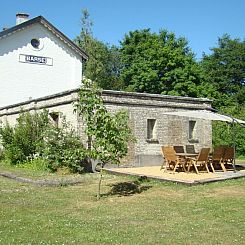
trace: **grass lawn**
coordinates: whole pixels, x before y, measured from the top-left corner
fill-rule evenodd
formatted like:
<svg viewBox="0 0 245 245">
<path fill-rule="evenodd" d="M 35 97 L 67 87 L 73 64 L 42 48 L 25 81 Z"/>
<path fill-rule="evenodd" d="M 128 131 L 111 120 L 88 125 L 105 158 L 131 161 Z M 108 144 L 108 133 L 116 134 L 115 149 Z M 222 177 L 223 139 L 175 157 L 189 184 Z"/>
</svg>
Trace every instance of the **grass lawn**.
<svg viewBox="0 0 245 245">
<path fill-rule="evenodd" d="M 245 159 L 236 159 L 236 164 L 238 164 L 245 165 Z"/>
<path fill-rule="evenodd" d="M 87 175 L 84 182 L 78 185 L 71 186 L 47 187 L 21 183 L 0 176 L 0 244 L 114 244 L 155 244 L 244 244 L 245 238 L 245 178 L 190 187 L 177 184 L 149 181 L 141 181 L 133 178 L 109 175 L 105 175 L 102 184 L 102 200 L 96 201 L 97 186 L 99 177 L 97 174 Z M 37 178 L 39 174 L 31 174 L 24 170 L 23 175 Z M 17 172 L 21 174 L 22 169 Z M 39 173 L 43 178 L 43 173 Z"/>
</svg>

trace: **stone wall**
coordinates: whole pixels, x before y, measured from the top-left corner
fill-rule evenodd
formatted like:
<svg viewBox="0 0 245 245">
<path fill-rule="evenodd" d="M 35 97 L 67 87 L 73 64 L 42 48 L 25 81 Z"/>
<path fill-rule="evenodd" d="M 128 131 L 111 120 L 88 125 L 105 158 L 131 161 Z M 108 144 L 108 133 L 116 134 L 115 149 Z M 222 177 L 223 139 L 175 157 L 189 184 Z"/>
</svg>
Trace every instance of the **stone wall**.
<svg viewBox="0 0 245 245">
<path fill-rule="evenodd" d="M 211 146 L 212 142 L 212 129 L 210 121 L 204 120 L 196 119 L 196 140 L 188 140 L 188 134 L 189 126 L 188 128 L 189 119 L 182 117 L 164 115 L 164 112 L 176 110 L 211 109 L 211 101 L 206 99 L 200 99 L 183 97 L 158 95 L 135 93 L 130 93 L 111 91 L 104 91 L 103 95 L 105 104 L 109 110 L 127 109 L 129 112 L 129 116 L 133 126 L 133 130 L 137 140 L 134 146 L 134 153 L 132 165 L 138 166 L 149 165 L 157 165 L 161 164 L 162 160 L 160 149 L 160 145 L 181 145 L 194 144 L 197 151 L 204 146 Z M 156 140 L 151 141 L 147 139 L 147 119 L 156 119 Z"/>
<path fill-rule="evenodd" d="M 181 145 L 194 144 L 197 151 L 202 147 L 212 145 L 212 131 L 211 122 L 207 120 L 195 119 L 191 119 L 196 121 L 195 135 L 195 139 L 189 139 L 189 118 L 165 115 L 164 112 L 176 110 L 199 110 L 211 108 L 211 101 L 206 99 L 159 95 L 136 93 L 113 91 L 108 91 L 104 90 L 102 96 L 107 109 L 112 112 L 122 109 L 128 110 L 129 116 L 129 123 L 137 140 L 137 143 L 129 143 L 129 148 L 128 155 L 122 161 L 122 163 L 132 166 L 157 165 L 161 164 L 162 160 L 160 149 L 160 145 Z M 84 131 L 84 125 L 81 119 L 73 111 L 73 107 L 72 103 L 77 100 L 77 90 L 71 90 L 65 92 L 49 96 L 6 107 L 0 109 L 0 120 L 4 123 L 7 119 L 9 123 L 14 124 L 17 117 L 21 110 L 28 111 L 41 110 L 45 108 L 52 112 L 62 112 L 66 117 L 67 121 L 69 121 L 81 136 L 84 144 L 88 143 Z M 147 119 L 155 120 L 154 135 L 154 139 L 147 139 Z"/>
</svg>

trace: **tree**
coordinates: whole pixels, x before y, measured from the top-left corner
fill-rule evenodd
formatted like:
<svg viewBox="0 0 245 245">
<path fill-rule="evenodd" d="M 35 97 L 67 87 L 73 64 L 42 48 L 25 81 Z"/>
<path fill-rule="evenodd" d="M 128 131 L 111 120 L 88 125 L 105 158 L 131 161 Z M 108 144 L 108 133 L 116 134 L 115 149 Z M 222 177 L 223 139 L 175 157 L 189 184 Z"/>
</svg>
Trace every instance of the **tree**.
<svg viewBox="0 0 245 245">
<path fill-rule="evenodd" d="M 245 41 L 241 41 L 240 39 L 232 39 L 227 33 L 218 39 L 218 47 L 211 48 L 211 54 L 209 55 L 204 54 L 201 64 L 203 70 L 206 86 L 213 89 L 209 93 L 208 97 L 214 100 L 213 105 L 214 107 L 222 112 L 244 120 L 245 100 Z M 213 135 L 215 145 L 226 144 L 231 144 L 231 137 L 227 137 L 230 131 L 228 127 L 220 123 L 213 123 Z M 245 155 L 245 147 L 243 143 L 245 134 L 244 128 L 238 126 L 236 129 L 236 143 L 238 155 Z"/>
<path fill-rule="evenodd" d="M 218 47 L 211 48 L 212 53 L 209 55 L 204 54 L 201 64 L 203 68 L 207 82 L 213 85 L 218 92 L 222 94 L 223 98 L 223 102 L 227 107 L 227 98 L 230 98 L 230 102 L 232 103 L 232 100 L 238 101 L 241 105 L 245 100 L 245 91 L 244 87 L 245 83 L 245 41 L 241 41 L 240 39 L 231 39 L 229 35 L 225 34 L 220 38 L 218 40 Z M 218 105 L 222 106 L 221 101 Z"/>
<path fill-rule="evenodd" d="M 84 76 L 89 79 L 97 83 L 101 88 L 106 89 L 118 89 L 122 88 L 119 76 L 119 72 L 121 68 L 121 63 L 119 54 L 118 50 L 115 46 L 109 47 L 111 46 L 105 44 L 97 39 L 93 37 L 92 29 L 93 25 L 92 21 L 90 20 L 90 16 L 88 10 L 84 9 L 82 12 L 81 24 L 82 26 L 80 35 L 75 39 L 76 44 L 88 54 L 89 58 L 84 67 Z"/>
<path fill-rule="evenodd" d="M 135 140 L 132 134 L 131 130 L 128 125 L 128 116 L 127 112 L 123 110 L 119 111 L 114 114 L 109 113 L 103 103 L 101 92 L 97 85 L 89 79 L 84 79 L 79 94 L 79 101 L 75 105 L 75 109 L 78 113 L 83 119 L 86 125 L 85 132 L 90 140 L 90 146 L 87 154 L 90 158 L 100 160 L 102 164 L 101 167 L 101 177 L 99 182 L 98 195 L 98 199 L 100 196 L 100 188 L 102 176 L 102 172 L 103 168 L 106 163 L 115 164 L 119 164 L 122 157 L 126 156 L 128 148 L 127 147 L 129 141 Z"/>
<path fill-rule="evenodd" d="M 159 34 L 150 32 L 150 29 L 146 29 L 142 30 L 136 30 L 126 35 L 121 43 L 121 51 L 123 66 L 121 75 L 125 85 L 126 90 L 131 91 L 164 94 L 188 96 L 197 96 L 197 90 L 196 86 L 200 83 L 200 69 L 194 58 L 194 54 L 192 53 L 187 45 L 187 41 L 183 38 L 176 38 L 174 33 L 170 33 L 165 30 L 161 30 Z"/>
</svg>

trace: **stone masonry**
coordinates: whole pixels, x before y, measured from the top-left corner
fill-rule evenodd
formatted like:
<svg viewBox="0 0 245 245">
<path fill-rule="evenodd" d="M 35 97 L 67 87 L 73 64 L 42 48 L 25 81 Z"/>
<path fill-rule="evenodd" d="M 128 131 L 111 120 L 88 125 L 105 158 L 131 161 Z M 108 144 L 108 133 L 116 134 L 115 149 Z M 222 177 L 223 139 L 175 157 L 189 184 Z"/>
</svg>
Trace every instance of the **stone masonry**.
<svg viewBox="0 0 245 245">
<path fill-rule="evenodd" d="M 127 157 L 121 163 L 131 166 L 160 165 L 162 161 L 160 149 L 160 145 L 183 145 L 194 144 L 196 151 L 205 146 L 210 148 L 212 144 L 212 126 L 210 121 L 206 120 L 164 115 L 164 112 L 178 110 L 196 110 L 211 109 L 211 101 L 207 99 L 172 96 L 149 94 L 124 92 L 104 90 L 102 94 L 105 105 L 109 111 L 114 112 L 125 108 L 129 114 L 129 124 L 137 140 L 137 143 L 129 143 L 129 149 Z M 0 120 L 4 124 L 7 120 L 10 124 L 14 124 L 21 111 L 39 111 L 43 109 L 48 109 L 50 113 L 54 113 L 61 112 L 76 130 L 83 140 L 84 146 L 88 142 L 84 133 L 84 124 L 74 111 L 73 102 L 77 101 L 78 89 L 68 91 L 36 99 L 31 100 L 21 103 L 0 108 Z M 189 139 L 189 120 L 195 121 L 195 131 L 194 129 L 195 138 Z M 148 138 L 149 130 L 149 121 L 154 121 L 154 138 Z"/>
</svg>

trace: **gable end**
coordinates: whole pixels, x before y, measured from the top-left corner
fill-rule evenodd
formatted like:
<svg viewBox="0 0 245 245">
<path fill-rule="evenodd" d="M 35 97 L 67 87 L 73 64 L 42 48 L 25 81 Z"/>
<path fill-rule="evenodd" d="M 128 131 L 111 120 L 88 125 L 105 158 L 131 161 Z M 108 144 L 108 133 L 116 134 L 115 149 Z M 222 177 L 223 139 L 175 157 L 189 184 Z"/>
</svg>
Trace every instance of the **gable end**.
<svg viewBox="0 0 245 245">
<path fill-rule="evenodd" d="M 42 16 L 39 16 L 27 21 L 8 29 L 1 32 L 0 33 L 0 40 L 6 37 L 11 35 L 16 32 L 20 31 L 34 24 L 39 23 L 41 24 L 55 35 L 62 41 L 83 58 L 83 60 L 87 60 L 88 59 L 88 55 L 81 49 L 72 41 L 55 27 Z"/>
</svg>

